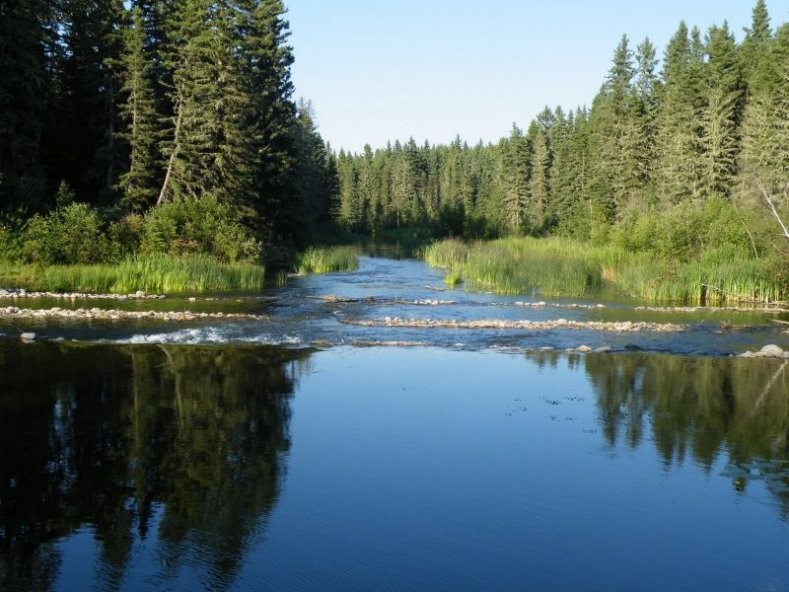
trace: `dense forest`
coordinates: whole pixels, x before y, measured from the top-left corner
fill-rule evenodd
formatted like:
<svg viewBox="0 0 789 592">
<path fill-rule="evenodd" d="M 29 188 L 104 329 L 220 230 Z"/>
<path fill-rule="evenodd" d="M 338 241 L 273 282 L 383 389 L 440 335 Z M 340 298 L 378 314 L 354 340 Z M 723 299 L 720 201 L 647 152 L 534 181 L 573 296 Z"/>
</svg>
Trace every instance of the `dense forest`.
<svg viewBox="0 0 789 592">
<path fill-rule="evenodd" d="M 0 260 L 39 264 L 119 262 L 134 254 L 208 254 L 224 261 L 285 263 L 294 250 L 314 243 L 332 222 L 334 230 L 374 236 L 389 229 L 420 228 L 426 235 L 480 238 L 559 235 L 677 260 L 714 252 L 713 260 L 740 258 L 773 261 L 765 268 L 788 275 L 787 178 L 789 154 L 789 22 L 773 30 L 764 0 L 756 0 L 751 24 L 739 42 L 726 23 L 701 31 L 682 22 L 661 56 L 648 38 L 634 47 L 625 35 L 616 47 L 609 72 L 591 106 L 568 111 L 546 107 L 524 130 L 514 124 L 508 136 L 494 144 L 469 145 L 459 138 L 448 145 L 417 144 L 414 138 L 357 154 L 333 151 L 318 134 L 310 102 L 296 101 L 290 73 L 293 57 L 283 0 L 33 0 L 0 2 Z"/>
<path fill-rule="evenodd" d="M 309 103 L 294 101 L 290 70 L 293 58 L 282 0 L 230 0 L 219 3 L 208 0 L 0 0 L 0 243 L 7 259 L 13 254 L 27 261 L 44 263 L 93 262 L 140 250 L 172 252 L 208 251 L 225 259 L 255 258 L 265 244 L 291 248 L 308 242 L 313 229 L 328 218 L 334 178 L 332 156 L 317 132 Z"/>
<path fill-rule="evenodd" d="M 591 107 L 568 112 L 559 107 L 542 111 L 524 130 L 516 126 L 498 144 L 469 146 L 459 138 L 447 146 L 420 145 L 412 139 L 376 150 L 367 145 L 362 154 L 339 153 L 337 161 L 340 189 L 337 218 L 347 227 L 365 234 L 400 226 L 427 226 L 443 236 L 488 237 L 559 234 L 597 242 L 616 241 L 631 250 L 651 250 L 666 256 L 682 258 L 704 249 L 718 248 L 752 257 L 785 257 L 788 235 L 778 219 L 786 220 L 789 161 L 789 22 L 773 32 L 764 0 L 757 0 L 752 23 L 739 44 L 727 24 L 709 27 L 706 34 L 681 22 L 659 61 L 656 47 L 647 38 L 634 47 L 625 35 L 615 49 L 611 67 Z"/>
</svg>

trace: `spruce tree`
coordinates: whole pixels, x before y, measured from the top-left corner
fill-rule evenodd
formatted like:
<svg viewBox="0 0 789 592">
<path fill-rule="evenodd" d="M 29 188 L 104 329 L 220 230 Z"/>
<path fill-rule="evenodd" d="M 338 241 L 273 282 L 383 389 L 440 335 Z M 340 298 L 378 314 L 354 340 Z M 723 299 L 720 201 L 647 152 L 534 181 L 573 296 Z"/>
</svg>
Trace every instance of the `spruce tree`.
<svg viewBox="0 0 789 592">
<path fill-rule="evenodd" d="M 529 184 L 531 173 L 530 168 L 530 148 L 528 139 L 514 123 L 508 141 L 504 146 L 504 178 L 506 182 L 504 197 L 504 222 L 506 231 L 513 235 L 520 235 L 528 231 Z"/>
<path fill-rule="evenodd" d="M 770 24 L 770 19 L 765 0 L 757 0 L 752 12 L 752 18 L 751 27 L 744 30 L 746 34 L 740 47 L 740 57 L 745 78 L 748 87 L 758 86 L 760 71 L 765 62 L 767 55 L 767 46 L 773 35 Z"/>
<path fill-rule="evenodd" d="M 158 149 L 161 138 L 161 118 L 158 112 L 151 79 L 152 65 L 145 53 L 146 38 L 142 13 L 139 7 L 134 7 L 130 14 L 131 23 L 124 31 L 124 47 L 120 64 L 122 101 L 120 108 L 120 115 L 125 126 L 118 136 L 128 144 L 129 158 L 126 170 L 119 176 L 118 185 L 123 194 L 121 200 L 125 210 L 139 212 L 143 211 L 154 204 L 161 181 L 161 156 Z"/>
<path fill-rule="evenodd" d="M 737 160 L 740 148 L 739 135 L 739 125 L 742 115 L 744 92 L 744 86 L 734 38 L 725 23 L 722 27 L 711 27 L 707 37 L 708 62 L 706 66 L 708 90 L 707 103 L 704 114 L 703 147 L 703 156 L 705 164 L 703 175 L 706 195 L 728 196 L 733 185 L 737 169 Z"/>
<path fill-rule="evenodd" d="M 554 114 L 546 107 L 529 127 L 528 136 L 531 148 L 530 160 L 529 197 L 529 225 L 533 233 L 539 233 L 545 231 L 548 223 L 548 214 L 550 206 L 550 171 L 552 163 L 552 148 L 550 143 L 549 136 L 554 125 Z"/>
<path fill-rule="evenodd" d="M 635 173 L 635 183 L 641 200 L 637 205 L 643 208 L 645 197 L 653 191 L 655 171 L 657 132 L 658 98 L 660 90 L 660 81 L 656 72 L 657 61 L 655 48 L 648 37 L 637 46 L 636 57 L 636 74 L 634 86 L 634 98 L 632 108 L 632 116 L 636 123 L 634 155 Z"/>
<path fill-rule="evenodd" d="M 250 99 L 245 131 L 255 158 L 254 173 L 254 191 L 250 203 L 255 213 L 253 223 L 264 240 L 285 239 L 295 231 L 298 223 L 293 204 L 289 203 L 294 156 L 293 131 L 295 123 L 296 109 L 292 97 L 294 90 L 290 70 L 294 60 L 291 47 L 287 44 L 290 33 L 289 23 L 284 18 L 286 10 L 281 0 L 245 0 L 239 3 L 247 8 L 241 12 L 248 17 L 243 21 L 241 49 L 244 58 L 241 73 L 247 82 Z"/>
<path fill-rule="evenodd" d="M 118 89 L 117 76 L 112 67 L 118 63 L 122 44 L 118 34 L 123 14 L 122 0 L 64 0 L 60 3 L 59 30 L 61 37 L 58 57 L 55 63 L 56 73 L 51 111 L 53 118 L 46 137 L 47 157 L 50 163 L 50 177 L 54 180 L 65 180 L 83 200 L 98 204 L 109 204 L 113 197 L 112 189 L 117 181 L 119 152 L 116 145 Z"/>
<path fill-rule="evenodd" d="M 670 41 L 665 53 L 657 139 L 658 164 L 656 172 L 656 189 L 660 198 L 668 203 L 675 203 L 683 199 L 699 197 L 703 194 L 702 180 L 704 173 L 703 150 L 703 128 L 706 93 L 703 71 L 704 65 L 703 45 L 697 28 L 690 33 L 684 21 Z"/>
<path fill-rule="evenodd" d="M 741 162 L 742 180 L 748 188 L 758 187 L 768 195 L 777 195 L 785 192 L 787 184 L 786 173 L 789 169 L 789 87 L 786 82 L 789 78 L 789 24 L 784 24 L 778 29 L 775 39 L 770 42 L 768 58 L 760 75 L 761 82 L 748 97 L 743 124 L 743 146 Z"/>
<path fill-rule="evenodd" d="M 54 65 L 51 61 L 55 43 L 56 13 L 46 0 L 28 0 L 24 2 L 0 2 L 0 114 L 0 217 L 15 210 L 34 211 L 42 207 L 46 194 L 44 164 L 42 156 L 42 140 L 48 121 Z"/>
<path fill-rule="evenodd" d="M 638 173 L 638 127 L 637 114 L 633 107 L 634 97 L 632 82 L 635 72 L 632 53 L 627 36 L 623 36 L 615 51 L 612 65 L 605 83 L 593 104 L 592 114 L 594 151 L 593 156 L 594 181 L 592 185 L 595 199 L 603 203 L 614 213 L 622 211 L 629 201 Z"/>
</svg>

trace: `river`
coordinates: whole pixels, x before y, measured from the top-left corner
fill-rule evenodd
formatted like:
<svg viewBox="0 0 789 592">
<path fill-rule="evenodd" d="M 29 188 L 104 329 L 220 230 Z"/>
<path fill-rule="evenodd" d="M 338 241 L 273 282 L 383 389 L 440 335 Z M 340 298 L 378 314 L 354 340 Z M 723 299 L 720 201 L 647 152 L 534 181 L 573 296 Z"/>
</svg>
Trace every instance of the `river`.
<svg viewBox="0 0 789 592">
<path fill-rule="evenodd" d="M 0 319 L 0 590 L 784 590 L 789 589 L 789 361 L 736 356 L 772 343 L 789 350 L 783 315 L 756 310 L 646 308 L 629 301 L 544 301 L 535 295 L 505 297 L 445 288 L 440 273 L 416 261 L 363 257 L 356 272 L 294 278 L 263 293 L 139 301 L 13 301 L 17 307 L 225 311 L 250 316 L 180 320 L 114 318 L 76 321 L 50 315 Z M 21 331 L 36 331 L 33 344 L 18 339 Z"/>
</svg>

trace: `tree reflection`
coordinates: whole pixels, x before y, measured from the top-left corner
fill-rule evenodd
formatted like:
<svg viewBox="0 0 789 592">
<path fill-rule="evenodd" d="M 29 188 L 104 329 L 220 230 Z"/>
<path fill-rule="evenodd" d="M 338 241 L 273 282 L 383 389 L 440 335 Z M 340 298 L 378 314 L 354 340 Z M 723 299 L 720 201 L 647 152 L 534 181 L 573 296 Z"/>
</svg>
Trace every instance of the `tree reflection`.
<svg viewBox="0 0 789 592">
<path fill-rule="evenodd" d="M 170 570 L 156 575 L 164 582 L 177 574 L 179 564 L 197 557 L 206 570 L 203 582 L 212 589 L 222 589 L 232 581 L 250 539 L 261 527 L 276 500 L 279 477 L 283 471 L 281 453 L 288 448 L 289 403 L 300 366 L 309 352 L 257 347 L 134 346 L 124 347 L 7 343 L 0 346 L 0 589 L 47 589 L 54 587 L 62 561 L 54 542 L 81 529 L 91 530 L 99 546 L 101 588 L 119 587 L 135 540 L 147 538 L 152 523 L 157 525 L 159 564 Z"/>
<path fill-rule="evenodd" d="M 726 455 L 729 467 L 725 474 L 731 477 L 736 491 L 743 491 L 749 480 L 762 479 L 780 501 L 784 518 L 789 514 L 789 449 L 787 445 L 789 428 L 789 362 L 769 359 L 693 358 L 652 354 L 589 354 L 584 365 L 596 393 L 603 435 L 611 446 L 623 440 L 631 447 L 637 447 L 650 436 L 666 467 L 685 462 L 689 457 L 709 471 L 720 455 Z"/>
</svg>

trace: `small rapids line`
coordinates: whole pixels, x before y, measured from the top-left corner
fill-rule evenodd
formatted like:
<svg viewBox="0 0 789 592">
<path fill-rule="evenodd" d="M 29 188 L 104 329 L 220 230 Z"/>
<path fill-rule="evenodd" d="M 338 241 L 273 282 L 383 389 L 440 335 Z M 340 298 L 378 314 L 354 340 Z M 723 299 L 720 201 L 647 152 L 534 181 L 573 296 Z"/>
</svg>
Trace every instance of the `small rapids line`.
<svg viewBox="0 0 789 592">
<path fill-rule="evenodd" d="M 456 300 L 424 299 L 392 298 L 370 296 L 364 297 L 349 297 L 333 295 L 325 295 L 321 296 L 307 296 L 308 299 L 322 301 L 327 303 L 346 304 L 365 304 L 425 306 L 451 306 L 456 305 L 490 307 L 504 308 L 509 307 L 534 308 L 549 308 L 570 309 L 597 310 L 605 308 L 605 304 L 561 303 L 541 301 L 529 302 L 525 301 L 505 302 L 461 302 Z"/>
<path fill-rule="evenodd" d="M 465 329 L 506 329 L 539 330 L 565 329 L 606 331 L 619 333 L 648 331 L 657 332 L 682 332 L 688 329 L 686 325 L 667 323 L 637 322 L 625 321 L 617 322 L 579 321 L 563 319 L 542 321 L 486 319 L 462 321 L 447 319 L 410 319 L 386 317 L 377 319 L 343 319 L 339 321 L 345 324 L 367 327 L 428 328 Z"/>
</svg>

